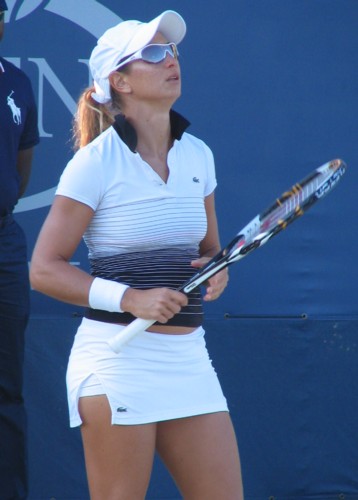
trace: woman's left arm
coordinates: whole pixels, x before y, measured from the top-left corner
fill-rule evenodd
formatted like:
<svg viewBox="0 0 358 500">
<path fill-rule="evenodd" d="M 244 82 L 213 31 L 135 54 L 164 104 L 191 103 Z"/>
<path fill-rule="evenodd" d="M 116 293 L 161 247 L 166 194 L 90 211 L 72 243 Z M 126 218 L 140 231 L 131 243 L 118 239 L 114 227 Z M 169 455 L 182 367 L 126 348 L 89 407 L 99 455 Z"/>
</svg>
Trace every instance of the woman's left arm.
<svg viewBox="0 0 358 500">
<path fill-rule="evenodd" d="M 204 265 L 221 250 L 220 243 L 217 219 L 215 207 L 215 202 L 214 193 L 212 193 L 205 198 L 205 207 L 207 219 L 207 231 L 206 235 L 200 244 L 200 258 L 192 262 L 192 266 L 196 268 L 200 268 Z M 228 274 L 228 270 L 224 269 L 209 279 L 206 284 L 206 293 L 202 299 L 206 301 L 211 301 L 217 299 L 222 293 L 226 287 L 229 279 Z"/>
</svg>

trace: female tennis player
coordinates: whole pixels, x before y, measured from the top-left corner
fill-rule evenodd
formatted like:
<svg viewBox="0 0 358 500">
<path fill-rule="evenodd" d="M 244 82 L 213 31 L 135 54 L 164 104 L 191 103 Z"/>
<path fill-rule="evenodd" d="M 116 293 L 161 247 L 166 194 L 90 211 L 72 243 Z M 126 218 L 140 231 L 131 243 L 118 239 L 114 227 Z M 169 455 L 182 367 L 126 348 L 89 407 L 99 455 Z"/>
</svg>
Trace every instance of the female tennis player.
<svg viewBox="0 0 358 500">
<path fill-rule="evenodd" d="M 32 258 L 31 279 L 33 288 L 61 301 L 86 306 L 85 316 L 76 334 L 68 365 L 67 378 L 70 426 L 81 426 L 91 500 L 122 499 L 138 500 L 145 498 L 156 450 L 166 465 L 183 497 L 188 500 L 239 500 L 243 498 L 239 456 L 234 432 L 225 398 L 205 346 L 201 294 L 196 290 L 187 296 L 175 290 L 220 250 L 214 201 L 215 173 L 212 152 L 202 141 L 186 132 L 189 122 L 171 108 L 181 93 L 181 77 L 177 46 L 185 36 L 186 26 L 181 16 L 173 11 L 166 11 L 150 22 L 125 21 L 105 32 L 90 55 L 90 67 L 95 86 L 85 90 L 80 98 L 74 125 L 76 152 L 62 174 L 53 205 L 40 233 Z M 136 317 L 156 320 L 155 324 L 124 346 L 119 355 L 113 352 L 106 341 Z M 210 301 L 219 297 L 227 285 L 227 272 L 223 271 L 210 279 L 203 294 L 203 300 Z M 69 261 L 83 237 L 88 248 L 91 274 L 70 265 Z"/>
</svg>

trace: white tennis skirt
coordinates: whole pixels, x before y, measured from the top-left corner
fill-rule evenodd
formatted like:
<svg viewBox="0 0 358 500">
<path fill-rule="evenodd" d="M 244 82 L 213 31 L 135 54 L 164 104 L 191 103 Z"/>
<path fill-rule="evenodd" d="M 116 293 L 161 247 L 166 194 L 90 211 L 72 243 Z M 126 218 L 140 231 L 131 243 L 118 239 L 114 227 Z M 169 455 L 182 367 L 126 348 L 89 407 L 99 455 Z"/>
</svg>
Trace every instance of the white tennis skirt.
<svg viewBox="0 0 358 500">
<path fill-rule="evenodd" d="M 203 328 L 200 327 L 190 334 L 175 335 L 147 332 L 141 333 L 125 345 L 119 354 L 114 353 L 106 341 L 124 327 L 119 325 L 100 322 L 84 318 L 77 332 L 70 355 L 67 373 L 67 388 L 71 428 L 82 424 L 78 409 L 78 398 L 102 393 L 108 397 L 112 415 L 112 424 L 132 425 L 148 423 L 228 410 L 227 403 L 206 348 Z"/>
</svg>

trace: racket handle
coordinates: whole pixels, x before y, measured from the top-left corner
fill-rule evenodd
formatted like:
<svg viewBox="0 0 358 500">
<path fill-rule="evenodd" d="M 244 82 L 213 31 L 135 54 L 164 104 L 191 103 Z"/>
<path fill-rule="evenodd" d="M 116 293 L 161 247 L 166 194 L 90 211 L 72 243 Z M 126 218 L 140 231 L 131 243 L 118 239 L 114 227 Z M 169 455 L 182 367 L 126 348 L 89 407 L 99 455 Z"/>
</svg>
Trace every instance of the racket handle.
<svg viewBox="0 0 358 500">
<path fill-rule="evenodd" d="M 119 353 L 122 347 L 133 338 L 138 334 L 142 332 L 148 328 L 156 322 L 152 320 L 144 320 L 146 319 L 137 318 L 122 330 L 110 339 L 108 340 L 108 344 L 114 352 Z"/>
</svg>

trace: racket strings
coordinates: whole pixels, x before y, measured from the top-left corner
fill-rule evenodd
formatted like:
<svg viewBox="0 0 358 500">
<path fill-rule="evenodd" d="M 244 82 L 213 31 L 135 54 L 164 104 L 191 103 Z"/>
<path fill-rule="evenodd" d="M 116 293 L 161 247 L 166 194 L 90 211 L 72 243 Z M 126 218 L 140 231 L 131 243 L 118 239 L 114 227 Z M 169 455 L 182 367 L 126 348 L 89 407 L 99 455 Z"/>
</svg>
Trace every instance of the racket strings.
<svg viewBox="0 0 358 500">
<path fill-rule="evenodd" d="M 286 226 L 289 220 L 294 217 L 302 215 L 304 212 L 305 203 L 317 190 L 321 186 L 331 177 L 331 173 L 329 172 L 325 174 L 320 173 L 308 182 L 304 184 L 297 184 L 292 187 L 291 191 L 287 192 L 276 202 L 278 206 L 268 217 L 262 224 L 262 228 L 266 231 L 277 225 L 282 226 Z"/>
</svg>

